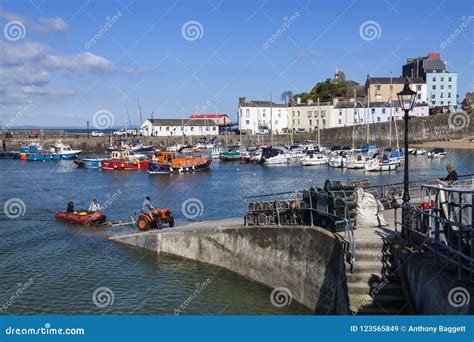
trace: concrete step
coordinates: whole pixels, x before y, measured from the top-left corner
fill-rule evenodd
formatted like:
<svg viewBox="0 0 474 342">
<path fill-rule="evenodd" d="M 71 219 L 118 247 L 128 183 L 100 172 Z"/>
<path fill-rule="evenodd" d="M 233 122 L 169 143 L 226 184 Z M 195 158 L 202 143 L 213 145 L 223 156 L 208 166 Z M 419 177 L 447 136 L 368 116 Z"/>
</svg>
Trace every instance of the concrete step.
<svg viewBox="0 0 474 342">
<path fill-rule="evenodd" d="M 376 274 L 381 274 L 382 272 L 387 273 L 389 269 L 390 271 L 391 265 L 390 263 L 385 263 L 385 264 L 379 261 L 367 261 L 363 260 L 357 261 L 357 259 L 353 268 L 353 273 L 366 272 L 372 272 Z M 346 268 L 348 274 L 350 270 L 350 264 L 346 263 Z"/>
<path fill-rule="evenodd" d="M 346 275 L 348 285 L 350 283 L 355 283 L 364 282 L 369 285 L 368 286 L 373 284 L 375 283 L 379 283 L 382 279 L 382 277 L 380 273 L 379 274 L 371 272 L 356 272 L 354 273 L 350 273 Z"/>
<path fill-rule="evenodd" d="M 368 294 L 349 294 L 350 307 L 356 306 L 360 308 L 366 306 L 371 306 L 377 304 L 382 307 L 390 307 L 394 308 L 398 307 L 402 307 L 407 303 L 402 295 L 394 294 L 377 294 L 373 296 Z"/>
<path fill-rule="evenodd" d="M 381 262 L 390 259 L 390 255 L 385 255 L 381 252 L 383 251 L 367 250 L 361 250 L 357 249 L 355 253 L 355 259 L 357 264 L 357 261 L 377 261 Z"/>
<path fill-rule="evenodd" d="M 353 282 L 347 284 L 348 288 L 349 294 L 369 294 L 373 291 L 373 287 L 369 286 L 366 282 Z M 401 285 L 396 282 L 388 282 L 388 283 L 378 287 L 377 289 L 378 293 L 382 294 L 386 294 L 403 295 L 403 291 Z"/>
<path fill-rule="evenodd" d="M 385 241 L 377 239 L 356 239 L 355 241 L 355 245 L 357 249 L 357 250 L 362 249 L 373 249 L 382 251 L 383 250 L 387 248 L 387 244 Z"/>
</svg>

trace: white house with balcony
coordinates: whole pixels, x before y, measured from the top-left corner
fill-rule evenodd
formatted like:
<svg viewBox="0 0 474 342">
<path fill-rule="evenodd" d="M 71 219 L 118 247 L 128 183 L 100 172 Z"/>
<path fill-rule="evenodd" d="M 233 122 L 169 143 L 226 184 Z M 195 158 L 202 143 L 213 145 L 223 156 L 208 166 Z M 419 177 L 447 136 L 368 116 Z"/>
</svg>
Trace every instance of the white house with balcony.
<svg viewBox="0 0 474 342">
<path fill-rule="evenodd" d="M 141 126 L 142 131 L 144 136 L 201 136 L 218 135 L 219 133 L 218 125 L 213 120 L 201 119 L 195 119 L 191 118 L 189 119 L 151 119 L 145 120 Z"/>
<path fill-rule="evenodd" d="M 288 108 L 286 104 L 280 104 L 269 101 L 246 101 L 246 97 L 240 97 L 239 101 L 238 122 L 240 130 L 245 130 L 250 132 L 253 134 L 257 134 L 265 131 L 266 130 L 271 131 L 275 134 L 284 133 L 288 132 Z"/>
</svg>

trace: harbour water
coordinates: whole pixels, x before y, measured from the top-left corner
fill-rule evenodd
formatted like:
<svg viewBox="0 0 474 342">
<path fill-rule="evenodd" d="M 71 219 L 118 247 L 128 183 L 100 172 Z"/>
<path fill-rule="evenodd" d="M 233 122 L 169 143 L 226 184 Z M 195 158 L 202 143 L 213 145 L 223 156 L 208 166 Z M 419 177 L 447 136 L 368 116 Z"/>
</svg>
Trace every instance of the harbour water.
<svg viewBox="0 0 474 342">
<path fill-rule="evenodd" d="M 108 241 L 109 235 L 130 232 L 130 227 L 100 229 L 67 224 L 53 219 L 56 211 L 65 210 L 67 202 L 74 201 L 77 208 L 86 208 L 93 197 L 106 207 L 107 219 L 127 221 L 130 214 L 139 211 L 144 197 L 150 195 L 155 206 L 172 208 L 178 224 L 186 224 L 191 216 L 195 221 L 242 216 L 246 196 L 308 188 L 321 185 L 326 179 L 368 179 L 373 185 L 403 181 L 403 170 L 378 174 L 357 170 L 333 169 L 326 166 L 303 167 L 299 166 L 265 166 L 236 163 L 213 163 L 211 171 L 193 174 L 151 176 L 143 172 L 113 172 L 96 170 L 78 169 L 72 161 L 46 162 L 28 162 L 0 159 L 0 205 L 15 197 L 25 203 L 23 215 L 12 219 L 0 212 L 0 314 L 174 314 L 178 312 L 182 314 L 311 314 L 310 310 L 295 302 L 282 308 L 275 307 L 270 301 L 271 289 L 219 268 L 186 260 L 156 255 Z M 425 156 L 410 156 L 412 180 L 442 177 L 446 174 L 445 165 L 450 162 L 456 165 L 460 175 L 474 172 L 473 151 L 450 151 L 445 159 L 429 159 Z M 110 304 L 102 308 L 93 302 L 93 292 L 102 287 L 111 289 Z"/>
</svg>

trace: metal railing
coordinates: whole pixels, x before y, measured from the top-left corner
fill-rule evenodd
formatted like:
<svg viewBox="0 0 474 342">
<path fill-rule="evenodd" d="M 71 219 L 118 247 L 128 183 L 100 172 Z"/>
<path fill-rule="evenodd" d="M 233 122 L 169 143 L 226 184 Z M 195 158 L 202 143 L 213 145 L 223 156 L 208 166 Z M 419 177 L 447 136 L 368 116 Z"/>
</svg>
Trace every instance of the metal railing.
<svg viewBox="0 0 474 342">
<path fill-rule="evenodd" d="M 421 205 L 400 206 L 404 212 L 402 222 L 396 220 L 396 224 L 402 226 L 402 235 L 406 241 L 419 245 L 423 248 L 430 251 L 434 254 L 434 262 L 438 265 L 441 259 L 456 268 L 458 279 L 461 279 L 465 271 L 470 272 L 470 280 L 474 282 L 474 188 L 470 182 L 460 182 L 450 185 L 422 185 L 420 193 Z"/>
<path fill-rule="evenodd" d="M 333 232 L 343 232 L 343 238 L 346 244 L 344 247 L 346 255 L 346 258 L 350 265 L 352 270 L 355 263 L 355 249 L 354 238 L 355 220 L 356 212 L 355 214 L 353 199 L 357 200 L 355 192 L 348 202 L 348 197 L 342 192 L 330 193 L 324 192 L 320 189 L 312 189 L 303 191 L 283 192 L 252 196 L 245 198 L 246 211 L 245 212 L 245 226 L 272 225 L 279 226 L 298 225 L 314 227 L 316 223 L 319 227 L 325 228 Z"/>
</svg>

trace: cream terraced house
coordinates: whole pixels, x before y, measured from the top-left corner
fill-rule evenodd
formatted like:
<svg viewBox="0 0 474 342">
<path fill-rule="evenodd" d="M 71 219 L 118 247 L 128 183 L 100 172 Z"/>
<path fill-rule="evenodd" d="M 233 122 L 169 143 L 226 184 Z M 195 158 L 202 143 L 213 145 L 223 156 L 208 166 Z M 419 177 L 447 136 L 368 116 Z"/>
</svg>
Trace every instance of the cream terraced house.
<svg viewBox="0 0 474 342">
<path fill-rule="evenodd" d="M 391 99 L 393 101 L 397 100 L 397 93 L 402 90 L 407 77 L 372 77 L 368 75 L 365 85 L 365 92 L 371 102 L 387 102 Z M 427 99 L 427 85 L 424 79 L 420 77 L 408 77 L 411 89 L 417 92 L 415 103 L 426 103 Z"/>
<path fill-rule="evenodd" d="M 291 132 L 310 132 L 317 131 L 319 125 L 319 129 L 331 128 L 331 117 L 333 106 L 334 106 L 332 102 L 319 103 L 319 105 L 308 99 L 308 103 L 301 103 L 301 99 L 297 98 L 295 103 L 291 104 L 288 108 L 289 113 L 288 130 Z"/>
</svg>

